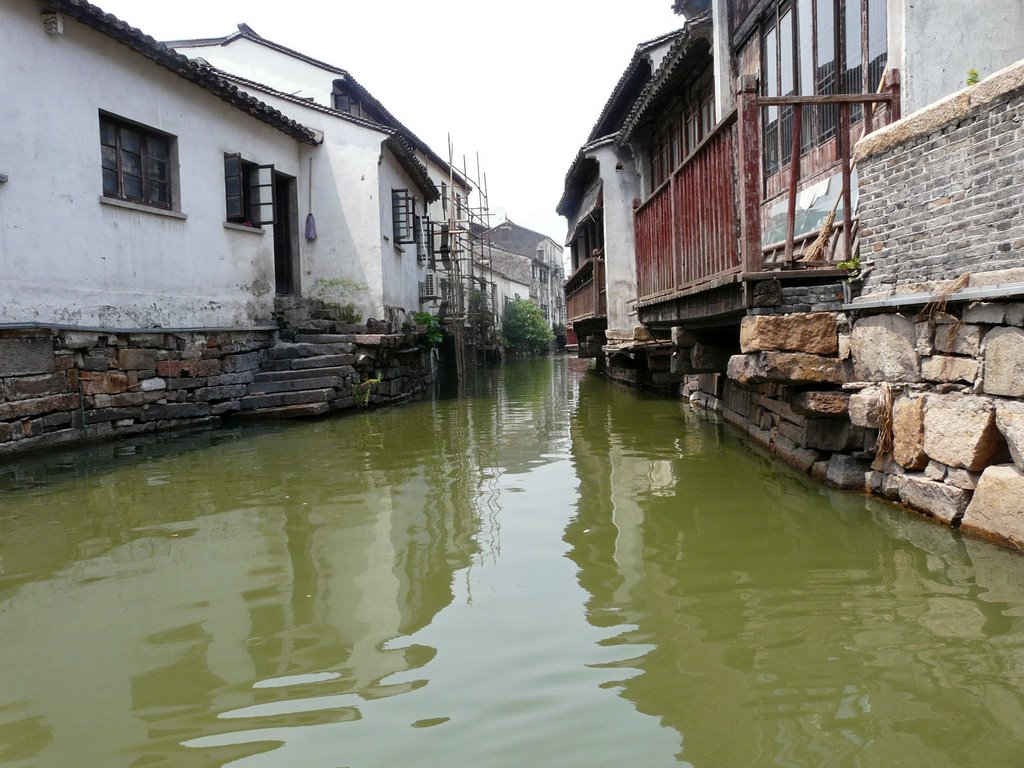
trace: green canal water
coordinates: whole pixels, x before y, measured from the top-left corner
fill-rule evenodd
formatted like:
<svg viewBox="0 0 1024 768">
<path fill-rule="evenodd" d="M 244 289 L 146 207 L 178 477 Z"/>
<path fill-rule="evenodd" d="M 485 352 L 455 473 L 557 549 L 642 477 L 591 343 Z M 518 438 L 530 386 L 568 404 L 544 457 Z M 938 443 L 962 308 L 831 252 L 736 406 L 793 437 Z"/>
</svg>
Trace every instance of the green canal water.
<svg viewBox="0 0 1024 768">
<path fill-rule="evenodd" d="M 307 423 L 237 427 L 148 443 L 120 443 L 0 465 L 0 766 L 74 768 L 214 766 L 329 768 L 624 766 L 1024 766 L 1024 558 L 862 495 L 831 492 L 755 452 L 728 428 L 699 421 L 681 403 L 615 387 L 558 359 L 509 364 L 474 383 L 466 394 Z"/>
</svg>

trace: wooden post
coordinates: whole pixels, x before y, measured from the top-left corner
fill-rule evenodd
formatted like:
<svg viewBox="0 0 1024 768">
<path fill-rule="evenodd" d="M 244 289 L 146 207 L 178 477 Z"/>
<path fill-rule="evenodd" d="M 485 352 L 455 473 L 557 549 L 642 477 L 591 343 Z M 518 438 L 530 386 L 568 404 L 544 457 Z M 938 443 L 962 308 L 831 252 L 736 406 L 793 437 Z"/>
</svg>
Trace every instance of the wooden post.
<svg viewBox="0 0 1024 768">
<path fill-rule="evenodd" d="M 793 246 L 795 224 L 797 189 L 800 177 L 800 159 L 803 104 L 797 104 L 793 106 L 794 112 L 792 127 L 792 141 L 789 182 L 787 216 L 787 233 L 785 247 L 785 259 L 788 264 L 792 264 L 794 256 L 794 244 Z"/>
<path fill-rule="evenodd" d="M 851 166 L 850 104 L 845 102 L 840 104 L 840 114 L 838 134 L 839 148 L 842 166 L 843 225 L 844 260 L 849 260 L 853 257 L 851 252 L 852 240 Z"/>
<path fill-rule="evenodd" d="M 901 78 L 899 69 L 888 69 L 885 80 L 885 93 L 890 97 L 889 104 L 889 122 L 892 123 L 901 118 L 900 90 Z"/>
<path fill-rule="evenodd" d="M 755 75 L 743 75 L 740 81 L 740 88 L 737 99 L 738 162 L 740 237 L 741 260 L 743 272 L 747 273 L 760 271 L 762 266 L 761 217 L 762 182 L 761 173 L 761 146 L 759 106 L 757 100 L 758 81 Z"/>
</svg>

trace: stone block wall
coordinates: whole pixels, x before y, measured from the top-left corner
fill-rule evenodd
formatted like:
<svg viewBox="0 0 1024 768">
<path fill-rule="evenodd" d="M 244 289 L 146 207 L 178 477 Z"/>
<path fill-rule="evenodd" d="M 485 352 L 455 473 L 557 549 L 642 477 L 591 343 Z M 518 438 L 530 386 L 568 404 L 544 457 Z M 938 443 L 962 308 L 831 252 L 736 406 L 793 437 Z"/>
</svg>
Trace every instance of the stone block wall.
<svg viewBox="0 0 1024 768">
<path fill-rule="evenodd" d="M 866 273 L 862 292 L 865 297 L 886 292 L 924 290 L 929 282 L 957 279 L 965 273 L 987 272 L 1021 266 L 1024 255 L 1024 61 L 865 138 L 857 145 L 856 160 L 859 177 L 860 257 Z"/>
<path fill-rule="evenodd" d="M 718 413 L 762 447 L 792 465 L 840 488 L 876 492 L 944 522 L 1024 549 L 1024 302 L 988 302 L 950 305 L 945 313 L 849 315 L 834 313 L 746 316 L 740 328 L 741 354 L 730 357 L 726 375 L 688 376 L 681 391 L 696 405 Z"/>
<path fill-rule="evenodd" d="M 279 404 L 262 400 L 300 398 L 303 393 L 290 391 L 324 379 L 303 379 L 293 385 L 272 387 L 260 382 L 294 366 L 283 347 L 302 348 L 305 364 L 294 365 L 299 371 L 313 363 L 316 344 L 279 344 L 276 331 L 101 332 L 53 329 L 0 330 L 0 456 L 110 438 L 216 424 L 225 416 Z M 350 364 L 339 367 L 338 358 L 315 358 L 332 363 L 331 374 L 347 369 L 348 374 L 330 379 L 337 388 L 323 412 L 365 404 L 385 404 L 425 390 L 432 380 L 428 355 L 418 347 L 416 334 L 355 334 L 344 338 Z"/>
</svg>

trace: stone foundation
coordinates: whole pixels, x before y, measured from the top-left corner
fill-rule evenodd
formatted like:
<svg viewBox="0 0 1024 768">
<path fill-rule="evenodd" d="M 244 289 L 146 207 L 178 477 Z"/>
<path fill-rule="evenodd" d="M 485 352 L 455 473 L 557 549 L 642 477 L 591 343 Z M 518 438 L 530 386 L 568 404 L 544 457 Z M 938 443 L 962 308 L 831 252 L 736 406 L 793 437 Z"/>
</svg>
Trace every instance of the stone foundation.
<svg viewBox="0 0 1024 768">
<path fill-rule="evenodd" d="M 350 407 L 391 403 L 425 390 L 431 382 L 429 360 L 414 334 L 332 336 L 329 343 L 346 345 L 347 354 L 322 354 L 314 342 L 279 344 L 276 330 L 230 331 L 123 332 L 32 328 L 0 331 L 0 456 L 116 437 L 216 424 L 233 415 L 257 415 L 274 407 L 309 403 L 313 384 L 322 407 L 295 415 L 311 415 Z"/>
<path fill-rule="evenodd" d="M 950 524 L 1024 549 L 1024 328 L 1024 309 L 1017 302 L 991 302 L 949 307 L 948 312 L 917 315 L 889 313 L 855 317 L 839 313 L 799 313 L 788 315 L 752 315 L 743 319 L 740 331 L 741 354 L 730 357 L 726 374 L 687 375 L 680 392 L 696 406 L 716 412 L 778 458 L 837 487 L 880 494 Z"/>
</svg>

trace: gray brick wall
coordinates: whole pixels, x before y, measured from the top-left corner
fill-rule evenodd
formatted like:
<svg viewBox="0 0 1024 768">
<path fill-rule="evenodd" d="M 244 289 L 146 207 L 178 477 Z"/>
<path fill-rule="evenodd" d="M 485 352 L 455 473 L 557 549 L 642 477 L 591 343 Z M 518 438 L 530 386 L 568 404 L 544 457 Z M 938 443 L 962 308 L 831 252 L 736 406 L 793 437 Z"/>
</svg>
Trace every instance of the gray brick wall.
<svg viewBox="0 0 1024 768">
<path fill-rule="evenodd" d="M 864 280 L 863 296 L 917 283 L 957 278 L 965 272 L 980 273 L 1024 265 L 1024 91 L 1018 89 L 993 106 L 967 114 L 929 134 L 915 136 L 887 151 L 859 161 L 860 203 L 860 252 L 863 265 L 872 268 Z"/>
</svg>

